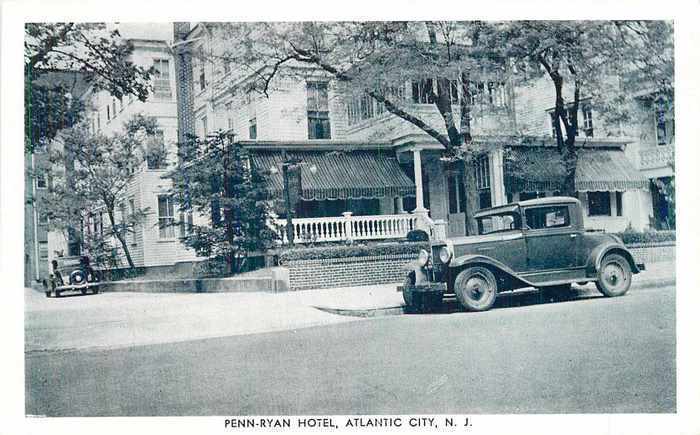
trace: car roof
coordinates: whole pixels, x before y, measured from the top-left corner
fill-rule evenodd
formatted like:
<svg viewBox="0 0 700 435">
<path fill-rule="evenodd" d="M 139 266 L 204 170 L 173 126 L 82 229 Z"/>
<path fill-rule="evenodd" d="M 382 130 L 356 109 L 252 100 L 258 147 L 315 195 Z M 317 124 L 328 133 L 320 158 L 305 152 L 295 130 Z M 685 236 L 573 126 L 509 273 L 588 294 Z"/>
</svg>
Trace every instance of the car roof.
<svg viewBox="0 0 700 435">
<path fill-rule="evenodd" d="M 578 199 L 571 197 L 555 196 L 553 197 L 547 197 L 515 202 L 503 205 L 483 209 L 474 214 L 474 218 L 477 218 L 492 215 L 512 212 L 517 210 L 519 207 L 523 207 L 543 205 L 578 203 Z"/>
</svg>

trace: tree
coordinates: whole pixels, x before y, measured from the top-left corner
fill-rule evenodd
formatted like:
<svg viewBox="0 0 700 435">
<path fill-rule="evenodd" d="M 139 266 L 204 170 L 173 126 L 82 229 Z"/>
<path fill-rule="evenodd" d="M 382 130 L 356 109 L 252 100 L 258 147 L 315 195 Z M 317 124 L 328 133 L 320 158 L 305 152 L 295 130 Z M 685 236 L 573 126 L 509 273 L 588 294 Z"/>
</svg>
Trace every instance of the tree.
<svg viewBox="0 0 700 435">
<path fill-rule="evenodd" d="M 131 93 L 142 101 L 146 100 L 150 88 L 149 81 L 151 70 L 134 65 L 129 58 L 134 48 L 129 42 L 121 39 L 118 30 L 108 32 L 104 23 L 27 23 L 25 27 L 24 56 L 25 102 L 25 149 L 30 152 L 37 146 L 47 143 L 62 129 L 71 127 L 80 121 L 83 108 L 81 103 L 71 92 L 75 83 L 70 81 L 48 81 L 48 74 L 57 71 L 68 71 L 79 72 L 82 80 L 89 82 L 94 88 L 107 90 L 118 99 Z"/>
<path fill-rule="evenodd" d="M 187 218 L 188 222 L 173 222 L 173 225 L 185 225 L 184 243 L 199 255 L 226 262 L 230 274 L 240 273 L 250 253 L 268 250 L 278 237 L 278 232 L 269 226 L 271 218 L 271 206 L 266 188 L 265 175 L 250 165 L 246 150 L 233 141 L 232 135 L 218 132 L 202 140 L 192 137 L 190 148 L 198 151 L 196 158 L 188 162 L 182 162 L 171 175 L 173 182 L 172 197 L 176 200 L 183 216 L 208 216 L 204 224 L 195 224 L 192 218 Z"/>
<path fill-rule="evenodd" d="M 322 70 L 340 84 L 346 96 L 365 95 L 376 101 L 384 110 L 417 127 L 444 146 L 446 164 L 464 171 L 467 196 L 468 221 L 471 233 L 475 233 L 475 223 L 471 216 L 479 208 L 472 158 L 484 150 L 472 140 L 472 96 L 480 82 L 503 80 L 507 72 L 503 58 L 484 55 L 473 42 L 478 40 L 483 23 L 430 22 L 308 22 L 304 23 L 251 23 L 207 24 L 207 31 L 215 38 L 240 42 L 219 52 L 211 50 L 200 52 L 199 56 L 205 59 L 219 56 L 249 75 L 252 71 L 255 77 L 250 89 L 266 95 L 278 76 L 284 73 L 309 74 L 309 66 Z M 420 88 L 421 97 L 435 108 L 437 118 L 426 118 L 414 109 L 400 88 L 411 82 Z"/>
<path fill-rule="evenodd" d="M 574 197 L 576 190 L 575 183 L 578 154 L 576 146 L 580 128 L 579 111 L 583 97 L 590 97 L 590 105 L 604 115 L 608 124 L 616 127 L 629 120 L 637 105 L 635 99 L 646 93 L 673 97 L 673 24 L 661 21 L 511 21 L 490 24 L 481 31 L 481 46 L 496 56 L 509 59 L 517 73 L 514 77 L 521 82 L 532 82 L 544 74 L 554 87 L 553 124 L 557 146 L 563 161 L 565 176 L 562 194 Z"/>
<path fill-rule="evenodd" d="M 100 228 L 83 237 L 83 241 L 96 257 L 110 257 L 103 252 L 112 248 L 111 240 L 117 240 L 130 268 L 134 267 L 126 235 L 133 232 L 149 212 L 148 208 L 127 208 L 125 203 L 128 186 L 134 181 L 137 168 L 144 162 L 146 154 L 146 143 L 159 131 L 156 119 L 138 114 L 125 123 L 123 132 L 109 137 L 101 134 L 92 135 L 84 125 L 77 125 L 60 133 L 62 148 L 52 150 L 51 159 L 53 171 L 51 187 L 41 210 L 46 213 L 52 228 L 81 234 L 90 221 L 99 223 L 92 228 Z M 107 231 L 104 230 L 103 213 L 108 216 Z"/>
</svg>

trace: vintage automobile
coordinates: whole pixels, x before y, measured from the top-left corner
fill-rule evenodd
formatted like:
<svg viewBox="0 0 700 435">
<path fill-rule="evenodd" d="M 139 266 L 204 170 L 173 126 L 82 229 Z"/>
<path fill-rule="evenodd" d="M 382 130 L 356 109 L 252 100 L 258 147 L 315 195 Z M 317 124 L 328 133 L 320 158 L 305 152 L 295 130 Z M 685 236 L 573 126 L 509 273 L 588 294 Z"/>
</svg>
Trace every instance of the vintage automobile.
<svg viewBox="0 0 700 435">
<path fill-rule="evenodd" d="M 71 291 L 80 291 L 84 296 L 89 291 L 94 294 L 98 294 L 100 282 L 99 273 L 90 266 L 89 258 L 85 256 L 79 257 L 62 257 L 52 261 L 52 267 L 53 271 L 47 279 L 43 281 L 46 297 L 58 297 L 62 292 Z"/>
<path fill-rule="evenodd" d="M 534 287 L 542 290 L 560 292 L 570 290 L 572 283 L 584 284 L 593 281 L 601 293 L 610 297 L 624 295 L 631 286 L 632 275 L 644 270 L 644 265 L 637 262 L 618 236 L 601 232 L 587 232 L 584 228 L 582 208 L 578 199 L 567 197 L 548 197 L 513 203 L 481 210 L 475 214 L 479 235 L 449 238 L 445 241 L 431 241 L 431 252 L 422 249 L 417 261 L 408 265 L 409 272 L 398 291 L 402 291 L 407 308 L 419 311 L 429 310 L 442 303 L 444 297 L 454 296 L 467 311 L 482 311 L 490 309 L 496 300 L 497 293 L 527 287 Z"/>
</svg>

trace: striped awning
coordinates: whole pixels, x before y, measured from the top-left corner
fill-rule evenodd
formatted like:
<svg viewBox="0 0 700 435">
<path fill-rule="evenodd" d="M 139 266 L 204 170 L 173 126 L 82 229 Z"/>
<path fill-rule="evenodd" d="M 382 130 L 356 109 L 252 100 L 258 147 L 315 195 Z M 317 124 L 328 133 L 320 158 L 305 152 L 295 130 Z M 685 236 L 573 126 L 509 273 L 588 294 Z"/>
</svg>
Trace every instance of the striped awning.
<svg viewBox="0 0 700 435">
<path fill-rule="evenodd" d="M 301 200 L 366 199 L 415 195 L 415 184 L 402 170 L 393 152 L 387 150 L 321 151 L 287 151 L 286 158 L 303 162 L 301 173 Z M 281 168 L 285 158 L 281 150 L 250 150 L 251 163 L 260 170 L 270 171 L 271 168 L 275 168 L 268 180 L 268 189 L 272 197 L 282 197 L 283 181 Z M 310 169 L 315 165 L 315 172 Z"/>
<path fill-rule="evenodd" d="M 578 152 L 575 185 L 577 191 L 623 191 L 637 189 L 648 189 L 648 179 L 638 171 L 626 157 L 622 149 L 610 149 L 580 148 Z M 562 190 L 565 174 L 563 160 L 557 149 L 552 147 L 512 147 L 507 150 L 505 157 L 505 181 L 507 193 L 516 192 L 553 191 Z"/>
</svg>

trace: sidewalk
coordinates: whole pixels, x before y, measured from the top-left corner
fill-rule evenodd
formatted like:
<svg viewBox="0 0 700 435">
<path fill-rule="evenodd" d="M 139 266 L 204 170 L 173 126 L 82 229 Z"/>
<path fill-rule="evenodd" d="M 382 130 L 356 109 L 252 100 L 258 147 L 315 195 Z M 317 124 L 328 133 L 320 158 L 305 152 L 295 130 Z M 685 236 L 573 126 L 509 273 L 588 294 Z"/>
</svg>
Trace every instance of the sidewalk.
<svg viewBox="0 0 700 435">
<path fill-rule="evenodd" d="M 27 289 L 25 295 L 25 351 L 30 352 L 122 347 L 268 332 L 291 330 L 313 326 L 355 321 L 374 314 L 400 314 L 404 305 L 401 293 L 396 291 L 397 284 L 314 290 L 273 294 L 264 292 L 195 294 L 189 293 L 104 293 L 94 295 L 54 298 L 46 298 L 42 292 Z M 647 287 L 675 284 L 675 262 L 649 264 L 648 270 L 634 277 L 632 290 Z M 588 284 L 583 291 L 597 292 L 593 284 Z"/>
</svg>

